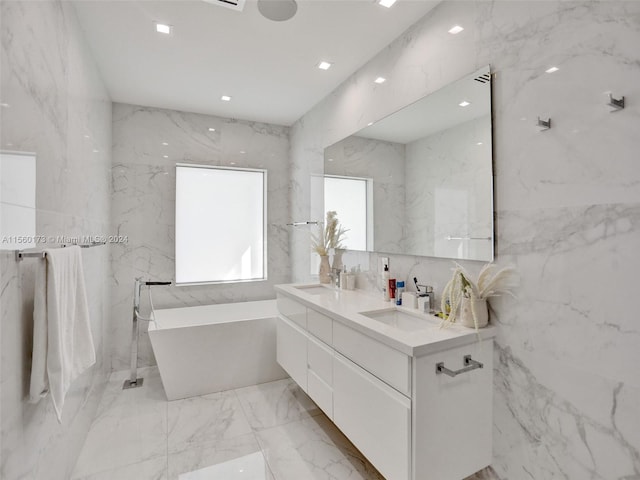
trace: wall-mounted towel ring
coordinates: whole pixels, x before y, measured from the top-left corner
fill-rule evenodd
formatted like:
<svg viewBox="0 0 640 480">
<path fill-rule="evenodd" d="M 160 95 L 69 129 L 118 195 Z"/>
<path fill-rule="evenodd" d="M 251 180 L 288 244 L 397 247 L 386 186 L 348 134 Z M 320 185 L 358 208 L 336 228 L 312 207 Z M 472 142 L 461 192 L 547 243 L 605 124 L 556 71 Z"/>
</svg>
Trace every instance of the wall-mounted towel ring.
<svg viewBox="0 0 640 480">
<path fill-rule="evenodd" d="M 623 96 L 616 100 L 610 92 L 608 95 L 608 101 L 607 105 L 611 107 L 612 107 L 611 112 L 615 112 L 625 108 L 625 97 Z"/>
<path fill-rule="evenodd" d="M 542 120 L 538 115 L 537 120 L 537 125 L 541 132 L 549 129 L 551 128 L 551 118 L 546 119 L 548 120 Z"/>
</svg>

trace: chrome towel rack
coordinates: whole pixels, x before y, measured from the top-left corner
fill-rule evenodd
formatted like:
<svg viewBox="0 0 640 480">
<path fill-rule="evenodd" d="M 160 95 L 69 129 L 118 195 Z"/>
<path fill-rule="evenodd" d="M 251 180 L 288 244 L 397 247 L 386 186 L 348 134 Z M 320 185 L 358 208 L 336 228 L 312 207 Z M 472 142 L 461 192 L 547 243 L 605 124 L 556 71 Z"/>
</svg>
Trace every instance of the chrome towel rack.
<svg viewBox="0 0 640 480">
<path fill-rule="evenodd" d="M 446 237 L 446 240 L 450 240 L 448 241 L 455 240 L 490 240 L 493 238 L 489 236 L 487 237 L 474 237 L 468 236 L 462 237 L 458 237 L 450 236 L 450 235 Z"/>
<path fill-rule="evenodd" d="M 477 369 L 483 368 L 483 363 L 473 360 L 471 355 L 465 355 L 463 358 L 464 368 L 457 370 L 451 370 L 445 367 L 443 362 L 438 362 L 436 365 L 436 374 L 445 374 L 451 377 L 454 377 L 460 374 Z"/>
<path fill-rule="evenodd" d="M 15 257 L 16 261 L 21 261 L 25 258 L 46 258 L 46 251 L 41 249 L 32 251 L 16 250 L 15 253 Z M 107 243 L 103 241 L 104 242 L 93 242 L 85 244 L 69 244 L 59 245 L 52 248 L 65 248 L 71 246 L 78 246 L 81 248 L 89 248 L 97 246 L 105 245 Z"/>
</svg>

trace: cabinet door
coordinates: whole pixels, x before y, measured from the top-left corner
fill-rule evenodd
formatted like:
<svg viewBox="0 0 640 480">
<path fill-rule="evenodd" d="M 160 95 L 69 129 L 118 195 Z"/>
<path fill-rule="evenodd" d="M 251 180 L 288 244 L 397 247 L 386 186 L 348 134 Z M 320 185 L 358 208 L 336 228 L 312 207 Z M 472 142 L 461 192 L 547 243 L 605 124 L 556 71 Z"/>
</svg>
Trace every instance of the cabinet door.
<svg viewBox="0 0 640 480">
<path fill-rule="evenodd" d="M 277 321 L 277 361 L 287 372 L 296 383 L 306 392 L 307 390 L 307 334 L 293 323 L 280 316 Z"/>
<path fill-rule="evenodd" d="M 411 404 L 410 400 L 341 355 L 335 352 L 334 357 L 333 386 L 333 421 L 385 478 L 396 480 L 408 480 L 410 475 L 411 429 Z"/>
</svg>

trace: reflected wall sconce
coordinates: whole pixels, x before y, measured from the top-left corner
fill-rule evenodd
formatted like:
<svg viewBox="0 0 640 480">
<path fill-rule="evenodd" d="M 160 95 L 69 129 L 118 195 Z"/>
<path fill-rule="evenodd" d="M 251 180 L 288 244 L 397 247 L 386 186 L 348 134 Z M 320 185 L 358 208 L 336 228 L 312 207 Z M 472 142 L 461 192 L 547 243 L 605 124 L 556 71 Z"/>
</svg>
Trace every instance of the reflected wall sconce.
<svg viewBox="0 0 640 480">
<path fill-rule="evenodd" d="M 625 98 L 623 95 L 620 99 L 615 99 L 611 93 L 609 93 L 608 98 L 608 106 L 612 107 L 611 112 L 615 112 L 625 108 Z"/>
<path fill-rule="evenodd" d="M 538 115 L 537 120 L 537 127 L 538 127 L 540 131 L 545 131 L 550 129 L 551 127 L 551 118 L 546 119 L 548 120 L 542 120 Z"/>
</svg>

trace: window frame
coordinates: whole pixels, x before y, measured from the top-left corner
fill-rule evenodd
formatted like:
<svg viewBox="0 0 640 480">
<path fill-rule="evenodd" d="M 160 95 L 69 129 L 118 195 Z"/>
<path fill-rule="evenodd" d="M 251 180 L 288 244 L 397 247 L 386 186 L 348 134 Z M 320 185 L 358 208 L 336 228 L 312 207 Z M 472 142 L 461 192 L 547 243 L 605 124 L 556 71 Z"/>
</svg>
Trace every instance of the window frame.
<svg viewBox="0 0 640 480">
<path fill-rule="evenodd" d="M 268 195 L 268 173 L 267 169 L 243 167 L 237 167 L 183 163 L 176 163 L 176 189 L 175 212 L 174 231 L 175 235 L 174 244 L 174 285 L 179 286 L 216 285 L 221 284 L 230 284 L 254 282 L 263 282 L 268 280 L 268 258 L 267 219 L 268 207 L 267 203 Z M 177 181 L 178 169 L 180 167 L 214 170 L 219 170 L 261 173 L 263 177 L 262 218 L 262 243 L 263 255 L 262 259 L 263 271 L 262 269 L 263 276 L 249 279 L 215 280 L 189 282 L 178 282 L 177 277 L 178 247 L 178 231 L 177 226 L 178 220 Z"/>
</svg>

